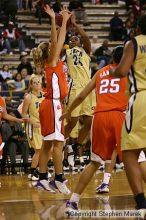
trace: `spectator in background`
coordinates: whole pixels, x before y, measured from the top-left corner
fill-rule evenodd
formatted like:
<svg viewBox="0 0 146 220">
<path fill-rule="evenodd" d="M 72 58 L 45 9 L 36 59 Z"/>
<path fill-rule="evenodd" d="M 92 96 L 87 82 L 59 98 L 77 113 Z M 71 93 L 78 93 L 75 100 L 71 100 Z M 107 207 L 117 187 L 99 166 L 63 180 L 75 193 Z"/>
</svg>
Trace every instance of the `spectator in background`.
<svg viewBox="0 0 146 220">
<path fill-rule="evenodd" d="M 126 9 L 128 12 L 131 4 L 132 6 L 132 0 L 125 0 L 126 5 Z"/>
<path fill-rule="evenodd" d="M 129 11 L 128 15 L 128 19 L 129 19 L 131 24 L 131 28 L 135 28 L 136 26 L 136 18 L 133 12 L 131 11 Z"/>
<path fill-rule="evenodd" d="M 14 85 L 15 87 L 15 91 L 24 91 L 25 89 L 25 82 L 23 78 L 22 77 L 21 73 L 17 73 L 15 77 Z"/>
<path fill-rule="evenodd" d="M 28 8 L 31 12 L 32 9 L 32 6 L 33 0 L 23 0 L 23 7 L 26 11 Z M 20 0 L 20 1 L 21 1 L 22 0 Z"/>
<path fill-rule="evenodd" d="M 111 58 L 112 52 L 109 48 L 108 44 L 108 40 L 104 40 L 102 46 L 101 46 L 95 50 L 97 51 L 94 52 L 94 56 L 96 57 L 96 60 L 98 64 L 98 69 L 100 69 L 107 65 L 109 62 Z"/>
<path fill-rule="evenodd" d="M 32 65 L 31 64 L 28 60 L 26 55 L 21 55 L 20 58 L 20 63 L 17 68 L 17 71 L 20 73 L 22 69 L 27 69 L 28 75 L 32 75 L 33 71 Z"/>
<path fill-rule="evenodd" d="M 17 4 L 17 0 L 4 0 L 3 2 L 4 12 L 8 19 L 8 21 L 13 21 L 15 24 L 15 17 L 17 13 L 18 5 Z"/>
<path fill-rule="evenodd" d="M 99 44 L 98 37 L 97 35 L 93 35 L 92 39 L 91 40 L 91 55 L 94 54 L 95 50 L 102 44 L 100 42 Z"/>
<path fill-rule="evenodd" d="M 44 7 L 46 4 L 50 5 L 50 0 L 34 0 L 33 4 L 33 8 L 36 8 L 35 16 L 38 17 L 38 21 L 40 25 L 42 22 L 42 17 L 46 17 L 46 13 L 44 11 Z"/>
<path fill-rule="evenodd" d="M 16 166 L 16 154 L 17 150 L 22 154 L 24 171 L 26 173 L 28 173 L 28 153 L 29 155 L 28 145 L 26 141 L 25 143 L 25 134 L 21 124 L 16 122 L 10 122 L 6 121 L 2 126 L 2 138 L 5 143 L 5 147 L 7 147 L 7 151 L 9 152 L 10 156 L 11 166 L 11 170 L 12 174 L 17 174 L 17 172 L 15 168 Z M 13 116 L 15 116 L 13 112 L 11 111 L 8 113 Z M 4 166 L 4 163 L 3 164 Z"/>
<path fill-rule="evenodd" d="M 30 79 L 30 75 L 28 75 L 28 72 L 26 68 L 23 68 L 20 73 L 21 73 L 22 79 L 27 80 L 29 80 Z"/>
<path fill-rule="evenodd" d="M 132 31 L 130 19 L 127 19 L 125 22 L 124 35 L 124 40 L 126 41 L 130 39 L 130 35 L 131 29 Z"/>
<path fill-rule="evenodd" d="M 114 16 L 110 21 L 110 39 L 115 41 L 119 41 L 123 40 L 123 22 L 121 18 L 119 18 L 119 14 L 118 11 L 116 11 L 114 12 Z"/>
<path fill-rule="evenodd" d="M 19 50 L 22 55 L 26 55 L 25 49 L 25 45 L 24 42 L 22 38 L 22 36 L 16 29 L 13 22 L 10 21 L 8 24 L 8 28 L 5 29 L 2 34 L 4 40 L 4 44 L 7 50 L 7 54 L 8 52 L 11 56 L 13 54 L 12 49 L 12 47 L 15 48 L 18 46 L 19 48 Z"/>
<path fill-rule="evenodd" d="M 55 0 L 55 2 L 52 6 L 53 9 L 55 13 L 59 13 L 61 11 L 62 5 L 60 0 Z"/>
<path fill-rule="evenodd" d="M 85 9 L 82 2 L 78 0 L 71 0 L 69 4 L 69 11 L 73 11 L 75 14 L 75 15 L 77 22 L 81 22 L 85 25 L 88 25 L 87 16 Z"/>
<path fill-rule="evenodd" d="M 142 13 L 143 8 L 141 4 L 140 0 L 134 0 L 132 6 L 132 11 L 137 19 L 139 16 L 141 16 L 141 11 Z"/>
<path fill-rule="evenodd" d="M 5 81 L 8 79 L 12 79 L 12 75 L 10 71 L 9 70 L 9 66 L 6 64 L 4 64 L 2 68 L 2 70 L 0 70 L 0 80 Z"/>
<path fill-rule="evenodd" d="M 22 10 L 23 6 L 23 0 L 17 0 L 17 5 L 19 10 Z"/>
</svg>

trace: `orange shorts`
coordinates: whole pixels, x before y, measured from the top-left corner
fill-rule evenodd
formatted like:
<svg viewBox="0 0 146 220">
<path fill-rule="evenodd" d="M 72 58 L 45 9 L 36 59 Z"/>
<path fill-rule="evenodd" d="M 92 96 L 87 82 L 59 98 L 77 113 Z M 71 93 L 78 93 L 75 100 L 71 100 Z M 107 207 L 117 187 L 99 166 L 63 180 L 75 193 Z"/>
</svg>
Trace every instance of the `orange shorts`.
<svg viewBox="0 0 146 220">
<path fill-rule="evenodd" d="M 125 118 L 125 113 L 118 111 L 109 111 L 107 112 L 100 112 L 95 114 L 93 118 L 91 132 L 91 160 L 94 161 L 98 162 L 103 164 L 104 161 L 110 161 L 114 149 L 116 146 L 118 151 L 119 157 L 119 159 L 122 160 L 121 145 L 121 134 L 123 122 Z"/>
<path fill-rule="evenodd" d="M 41 133 L 43 137 L 43 140 L 52 140 L 64 141 L 64 128 L 62 119 L 60 122 L 60 118 L 62 115 L 62 105 L 60 101 L 61 100 L 44 99 L 40 105 L 39 112 L 41 128 Z"/>
</svg>

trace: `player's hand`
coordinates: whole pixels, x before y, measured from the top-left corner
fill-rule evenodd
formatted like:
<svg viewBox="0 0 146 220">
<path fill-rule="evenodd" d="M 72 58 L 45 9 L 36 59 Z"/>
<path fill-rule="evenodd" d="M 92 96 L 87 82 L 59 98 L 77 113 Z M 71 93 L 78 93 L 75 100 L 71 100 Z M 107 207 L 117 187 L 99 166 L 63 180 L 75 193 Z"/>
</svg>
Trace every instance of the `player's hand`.
<svg viewBox="0 0 146 220">
<path fill-rule="evenodd" d="M 63 21 L 67 22 L 71 16 L 72 13 L 66 8 L 68 7 L 64 7 L 62 11 L 59 13 L 62 15 L 63 19 Z"/>
<path fill-rule="evenodd" d="M 62 121 L 60 120 L 66 119 L 67 121 L 71 121 L 71 113 L 67 111 L 66 113 L 62 114 L 62 115 L 59 120 Z"/>
<path fill-rule="evenodd" d="M 52 10 L 48 4 L 47 3 L 44 7 L 44 11 L 52 18 L 55 19 L 55 11 L 54 13 L 53 8 Z"/>
<path fill-rule="evenodd" d="M 22 122 L 26 123 L 29 122 L 29 118 L 21 118 L 23 119 L 18 119 L 22 121 L 19 123 L 24 123 Z"/>
<path fill-rule="evenodd" d="M 72 26 L 73 25 L 77 24 L 76 23 L 76 18 L 74 12 L 72 12 L 71 19 Z"/>
</svg>

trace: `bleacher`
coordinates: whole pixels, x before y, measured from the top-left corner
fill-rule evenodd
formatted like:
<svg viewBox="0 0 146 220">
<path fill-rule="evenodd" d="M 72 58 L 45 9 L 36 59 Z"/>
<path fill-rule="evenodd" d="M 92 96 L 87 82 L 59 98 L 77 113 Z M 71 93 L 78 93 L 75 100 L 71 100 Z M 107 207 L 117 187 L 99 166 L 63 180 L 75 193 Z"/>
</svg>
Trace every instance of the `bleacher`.
<svg viewBox="0 0 146 220">
<path fill-rule="evenodd" d="M 109 21 L 112 17 L 114 13 L 115 9 L 119 11 L 119 15 L 125 22 L 126 16 L 127 18 L 125 6 L 124 5 L 116 4 L 108 5 L 110 4 L 96 5 L 91 4 L 87 3 L 84 3 L 84 4 L 87 14 L 89 25 L 90 26 L 83 26 L 90 38 L 94 35 L 97 35 L 101 44 L 104 39 L 109 39 Z M 50 34 L 50 28 L 49 19 L 45 18 L 42 19 L 42 24 L 40 25 L 38 24 L 38 20 L 35 16 L 34 12 L 31 12 L 27 10 L 22 10 L 24 11 L 19 11 L 17 14 L 17 22 L 16 22 L 18 26 L 21 30 L 25 32 L 27 37 L 33 41 L 27 49 L 28 55 L 31 48 L 34 47 L 34 43 L 37 44 L 42 41 L 48 41 Z M 19 63 L 19 54 L 18 50 L 15 50 L 15 52 L 13 56 L 5 55 L 0 55 L 0 68 L 4 63 L 9 64 L 11 70 L 15 70 Z M 110 41 L 108 45 L 112 48 L 121 43 L 122 42 L 118 42 Z M 29 59 L 32 63 L 32 56 L 31 58 L 29 54 L 28 57 Z M 25 41 L 27 44 L 27 39 Z M 64 3 L 67 4 L 67 2 Z"/>
</svg>

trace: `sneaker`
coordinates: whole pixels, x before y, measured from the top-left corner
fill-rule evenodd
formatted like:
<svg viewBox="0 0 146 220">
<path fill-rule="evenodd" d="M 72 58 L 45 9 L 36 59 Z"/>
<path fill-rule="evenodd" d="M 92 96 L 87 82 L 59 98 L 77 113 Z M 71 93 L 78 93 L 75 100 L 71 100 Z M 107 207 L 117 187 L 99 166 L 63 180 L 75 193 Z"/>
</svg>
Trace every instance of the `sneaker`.
<svg viewBox="0 0 146 220">
<path fill-rule="evenodd" d="M 27 56 L 27 52 L 23 51 L 22 53 L 21 51 L 21 55 L 25 56 L 26 54 Z"/>
<path fill-rule="evenodd" d="M 50 188 L 57 192 L 59 192 L 59 191 L 55 183 L 55 180 L 51 180 L 49 183 Z"/>
<path fill-rule="evenodd" d="M 96 188 L 96 193 L 108 193 L 109 191 L 109 185 L 104 183 L 103 183 Z"/>
<path fill-rule="evenodd" d="M 31 178 L 32 174 L 28 174 L 28 179 L 31 180 Z"/>
<path fill-rule="evenodd" d="M 41 180 L 37 181 L 37 182 L 35 186 L 36 188 L 45 190 L 51 192 L 56 192 L 52 189 L 51 189 L 47 180 Z"/>
<path fill-rule="evenodd" d="M 0 51 L 0 55 L 4 55 L 7 54 L 7 49 L 3 49 L 5 50 Z"/>
<path fill-rule="evenodd" d="M 68 156 L 68 162 L 70 166 L 74 166 L 75 161 L 74 160 L 74 154 L 69 153 L 71 154 Z"/>
<path fill-rule="evenodd" d="M 65 194 L 69 195 L 71 192 L 67 187 L 64 180 L 64 182 L 56 181 L 55 179 L 55 184 L 57 188 L 59 191 L 60 192 L 64 194 Z"/>
<path fill-rule="evenodd" d="M 65 165 L 63 168 L 64 172 L 69 172 L 70 170 L 69 166 L 66 167 Z"/>
<path fill-rule="evenodd" d="M 81 163 L 80 166 L 80 171 L 83 171 L 85 168 L 85 163 Z"/>
<path fill-rule="evenodd" d="M 76 202 L 72 202 L 68 200 L 66 204 L 65 213 L 66 214 L 69 216 L 72 214 L 74 213 L 72 212 L 76 213 L 75 212 L 79 213 L 78 207 Z"/>
<path fill-rule="evenodd" d="M 48 179 L 52 177 L 51 173 L 49 172 L 46 174 L 48 175 Z"/>
<path fill-rule="evenodd" d="M 78 172 L 78 168 L 73 166 L 72 168 L 71 166 L 71 170 L 74 172 Z"/>
<path fill-rule="evenodd" d="M 105 169 L 105 164 L 101 164 L 103 165 L 100 165 L 98 169 L 102 171 Z"/>
<path fill-rule="evenodd" d="M 122 162 L 118 164 L 116 162 L 115 168 L 118 169 L 124 169 L 124 164 Z"/>
<path fill-rule="evenodd" d="M 39 180 L 39 176 L 34 173 L 34 174 L 31 175 L 31 179 L 32 181 L 36 181 Z"/>
<path fill-rule="evenodd" d="M 9 55 L 13 55 L 13 52 L 9 52 Z"/>
<path fill-rule="evenodd" d="M 144 208 L 142 209 L 138 209 L 137 212 L 139 212 L 140 216 L 139 215 L 138 220 L 142 220 L 146 219 L 145 216 L 146 218 L 146 209 Z"/>
</svg>

